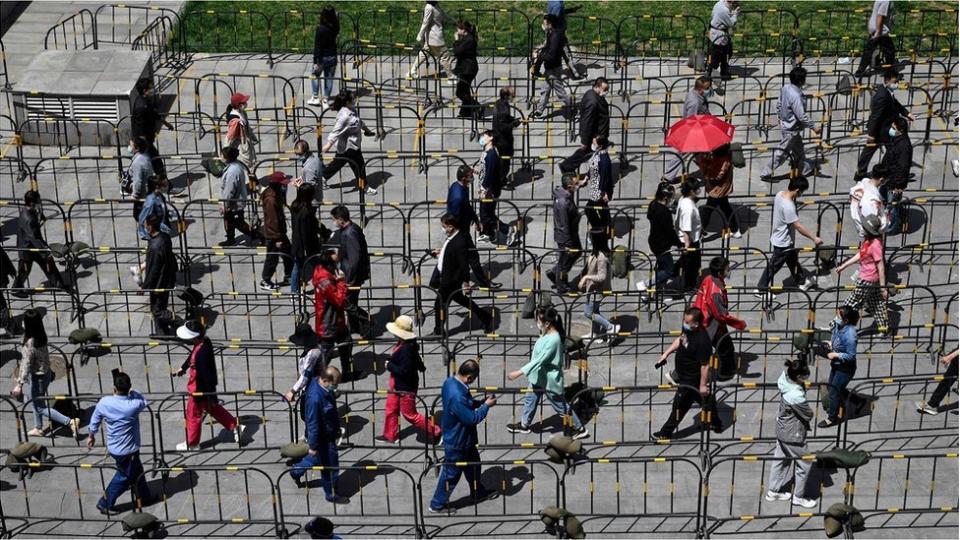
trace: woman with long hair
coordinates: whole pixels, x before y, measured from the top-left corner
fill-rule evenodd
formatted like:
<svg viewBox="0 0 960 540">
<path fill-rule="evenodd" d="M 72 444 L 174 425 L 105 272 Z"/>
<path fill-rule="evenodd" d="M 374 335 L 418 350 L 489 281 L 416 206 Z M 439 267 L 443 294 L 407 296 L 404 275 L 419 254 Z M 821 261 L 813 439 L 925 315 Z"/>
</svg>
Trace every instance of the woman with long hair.
<svg viewBox="0 0 960 540">
<path fill-rule="evenodd" d="M 565 354 L 565 343 L 566 335 L 560 314 L 552 307 L 537 309 L 536 320 L 540 335 L 535 344 L 529 362 L 521 368 L 508 374 L 509 381 L 526 375 L 532 389 L 526 395 L 520 423 L 508 424 L 507 429 L 512 433 L 529 434 L 531 425 L 543 396 L 559 414 L 564 415 L 568 413 L 564 397 L 564 376 L 563 369 Z M 586 438 L 590 433 L 582 424 L 575 412 L 571 408 L 569 412 L 574 430 L 572 437 L 578 439 Z"/>
<path fill-rule="evenodd" d="M 327 5 L 321 10 L 319 22 L 316 28 L 315 33 L 311 86 L 312 86 L 312 98 L 307 101 L 307 105 L 319 106 L 323 109 L 327 108 L 332 95 L 337 65 L 337 39 L 340 29 L 339 18 L 336 10 L 332 5 Z M 323 85 L 323 100 L 319 99 L 321 81 Z"/>
<path fill-rule="evenodd" d="M 320 244 L 318 232 L 319 225 L 316 213 L 313 208 L 312 203 L 315 196 L 315 187 L 311 184 L 303 184 L 297 190 L 296 197 L 290 207 L 291 213 L 291 252 L 294 261 L 290 279 L 290 294 L 299 294 L 301 285 L 301 275 L 309 277 L 311 275 L 309 270 L 305 268 L 306 260 L 320 251 Z"/>
<path fill-rule="evenodd" d="M 456 65 L 453 71 L 457 78 L 455 93 L 461 103 L 458 118 L 471 119 L 480 114 L 479 104 L 472 94 L 471 86 L 479 71 L 477 57 L 478 41 L 476 29 L 469 21 L 458 21 L 453 50 L 456 61 Z"/>
<path fill-rule="evenodd" d="M 55 376 L 51 367 L 47 336 L 40 312 L 32 308 L 25 311 L 23 317 L 23 334 L 21 344 L 21 357 L 16 385 L 11 393 L 16 399 L 23 398 L 23 385 L 30 380 L 30 397 L 34 412 L 34 427 L 28 432 L 28 436 L 42 436 L 47 432 L 42 418 L 49 417 L 53 423 L 69 426 L 75 439 L 79 429 L 79 418 L 70 419 L 56 409 L 47 406 L 46 400 L 41 396 L 47 396 L 49 386 Z"/>
<path fill-rule="evenodd" d="M 605 230 L 601 229 L 592 229 L 591 234 L 592 251 L 586 261 L 583 274 L 580 279 L 578 285 L 579 290 L 587 295 L 588 300 L 584 303 L 584 314 L 590 321 L 590 331 L 583 338 L 594 338 L 593 323 L 597 323 L 602 329 L 601 335 L 614 337 L 621 327 L 612 323 L 600 313 L 599 303 L 604 291 L 611 291 L 610 253 Z"/>
</svg>

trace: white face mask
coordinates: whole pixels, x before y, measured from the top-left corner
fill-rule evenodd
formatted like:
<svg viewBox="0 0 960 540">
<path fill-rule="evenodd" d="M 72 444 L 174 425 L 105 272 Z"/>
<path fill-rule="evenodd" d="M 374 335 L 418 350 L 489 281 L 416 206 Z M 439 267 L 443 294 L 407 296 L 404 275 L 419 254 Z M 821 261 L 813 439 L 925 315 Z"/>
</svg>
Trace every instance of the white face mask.
<svg viewBox="0 0 960 540">
<path fill-rule="evenodd" d="M 598 91 L 597 93 L 600 97 L 604 97 L 608 94 L 608 90 L 600 90 L 602 91 Z"/>
<path fill-rule="evenodd" d="M 488 143 L 489 142 L 487 138 L 488 137 L 481 137 L 479 140 L 479 144 L 483 147 L 485 147 Z"/>
<path fill-rule="evenodd" d="M 594 142 L 591 146 L 592 151 L 596 152 L 600 150 L 599 146 L 595 143 Z"/>
<path fill-rule="evenodd" d="M 548 29 L 548 26 L 546 24 L 542 24 L 542 29 L 545 33 Z"/>
<path fill-rule="evenodd" d="M 127 151 L 129 155 L 131 155 L 135 154 L 135 147 L 131 145 L 128 145 Z"/>
<path fill-rule="evenodd" d="M 891 127 L 888 130 L 888 134 L 891 138 L 897 136 L 898 133 L 895 128 Z"/>
<path fill-rule="evenodd" d="M 894 82 L 887 85 L 887 86 L 890 92 L 893 92 L 899 88 L 899 84 L 898 82 Z"/>
</svg>

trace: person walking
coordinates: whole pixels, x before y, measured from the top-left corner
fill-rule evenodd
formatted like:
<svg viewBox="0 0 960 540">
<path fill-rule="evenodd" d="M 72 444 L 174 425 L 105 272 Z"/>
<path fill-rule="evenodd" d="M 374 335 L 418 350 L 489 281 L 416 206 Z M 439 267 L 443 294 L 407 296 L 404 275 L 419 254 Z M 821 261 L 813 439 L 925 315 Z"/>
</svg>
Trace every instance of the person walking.
<svg viewBox="0 0 960 540">
<path fill-rule="evenodd" d="M 329 107 L 329 100 L 332 98 L 336 72 L 338 55 L 337 46 L 337 40 L 340 29 L 339 17 L 335 8 L 331 5 L 327 5 L 321 11 L 318 25 L 315 29 L 311 76 L 312 95 L 307 104 L 313 106 L 320 106 L 322 111 Z M 322 101 L 320 98 L 321 84 L 322 82 Z"/>
<path fill-rule="evenodd" d="M 800 223 L 796 208 L 796 200 L 808 189 L 809 185 L 805 177 L 799 176 L 791 179 L 787 190 L 778 192 L 774 199 L 772 231 L 770 241 L 773 248 L 773 252 L 754 292 L 757 298 L 767 298 L 772 294 L 767 289 L 779 270 L 786 264 L 790 271 L 796 286 L 803 291 L 818 286 L 815 278 L 808 275 L 799 262 L 798 251 L 795 246 L 796 232 L 812 240 L 815 246 L 821 245 L 824 241 Z"/>
<path fill-rule="evenodd" d="M 471 396 L 470 388 L 479 376 L 480 368 L 477 361 L 470 359 L 460 364 L 455 375 L 446 379 L 441 389 L 441 399 L 444 413 L 441 418 L 441 426 L 444 450 L 444 458 L 436 489 L 428 508 L 431 513 L 452 513 L 456 511 L 448 505 L 450 496 L 454 490 L 462 474 L 465 474 L 472 498 L 477 503 L 496 497 L 497 491 L 485 488 L 481 482 L 481 470 L 478 444 L 477 425 L 485 419 L 489 411 L 497 402 L 496 396 L 490 395 L 483 400 L 476 400 Z"/>
<path fill-rule="evenodd" d="M 212 343 L 206 335 L 206 329 L 200 321 L 190 320 L 177 329 L 176 336 L 192 346 L 192 351 L 174 374 L 178 378 L 188 373 L 185 419 L 186 429 L 186 441 L 176 444 L 176 450 L 181 452 L 199 450 L 202 425 L 204 414 L 210 415 L 227 430 L 233 433 L 233 438 L 238 444 L 242 444 L 242 437 L 245 427 L 221 405 L 215 392 L 218 382 L 216 360 Z"/>
<path fill-rule="evenodd" d="M 163 335 L 173 334 L 171 326 L 172 314 L 167 311 L 170 292 L 176 285 L 176 276 L 179 266 L 173 249 L 171 237 L 161 229 L 159 217 L 151 216 L 146 219 L 146 228 L 149 238 L 146 255 L 144 273 L 141 285 L 141 289 L 149 291 L 150 310 L 157 332 Z"/>
<path fill-rule="evenodd" d="M 572 174 L 562 176 L 561 185 L 554 188 L 553 218 L 554 240 L 559 251 L 557 264 L 545 274 L 558 292 L 564 294 L 574 289 L 568 280 L 568 274 L 581 255 L 582 247 L 579 235 L 579 224 L 580 216 L 573 195 L 579 187 L 576 176 Z"/>
<path fill-rule="evenodd" d="M 583 338 L 588 339 L 594 338 L 593 323 L 597 323 L 602 330 L 601 335 L 607 337 L 613 337 L 621 330 L 620 325 L 614 324 L 601 314 L 599 304 L 605 292 L 612 291 L 610 263 L 610 252 L 606 232 L 602 230 L 591 229 L 591 255 L 587 258 L 583 273 L 578 282 L 578 290 L 587 295 L 587 300 L 584 305 L 584 314 L 590 322 L 590 330 Z"/>
<path fill-rule="evenodd" d="M 681 112 L 681 120 L 692 116 L 709 114 L 708 97 L 713 94 L 713 87 L 712 78 L 705 76 L 700 76 L 695 80 L 694 85 L 687 93 Z M 683 170 L 683 161 L 687 155 L 682 153 L 671 153 L 665 166 L 660 182 L 678 183 L 677 178 Z"/>
<path fill-rule="evenodd" d="M 541 401 L 545 397 L 555 411 L 564 418 L 564 428 L 566 428 L 567 404 L 564 398 L 564 383 L 565 341 L 566 335 L 560 314 L 552 307 L 538 309 L 536 313 L 537 324 L 540 335 L 535 344 L 529 361 L 520 369 L 511 372 L 506 376 L 510 380 L 515 380 L 522 376 L 526 376 L 530 385 L 530 391 L 526 393 L 520 422 L 506 425 L 510 433 L 528 434 Z M 571 408 L 569 413 L 573 430 L 572 435 L 573 439 L 582 439 L 589 436 L 589 432 Z"/>
<path fill-rule="evenodd" d="M 805 498 L 807 492 L 814 493 L 813 487 L 807 485 L 809 474 L 812 468 L 812 462 L 801 458 L 809 454 L 806 439 L 814 414 L 805 397 L 805 381 L 809 378 L 810 370 L 802 359 L 792 359 L 785 363 L 786 368 L 779 377 L 777 383 L 781 398 L 776 426 L 776 444 L 774 452 L 775 460 L 771 467 L 765 499 L 770 502 L 792 500 L 792 504 L 806 508 L 813 508 L 818 504 L 818 498 Z M 795 465 L 793 493 L 785 490 L 791 479 L 791 465 Z"/>
<path fill-rule="evenodd" d="M 494 317 L 482 309 L 463 292 L 469 289 L 469 250 L 471 245 L 466 234 L 458 229 L 458 220 L 450 212 L 441 216 L 441 224 L 447 236 L 442 248 L 432 250 L 431 255 L 438 260 L 430 280 L 430 287 L 437 290 L 434 309 L 434 328 L 432 335 L 447 337 L 447 331 L 443 323 L 449 318 L 449 303 L 454 302 L 468 309 L 472 316 L 480 320 L 484 327 L 485 332 L 490 333 L 494 330 Z"/>
<path fill-rule="evenodd" d="M 133 201 L 133 218 L 138 221 L 144 204 L 144 200 L 148 193 L 148 180 L 156 176 L 148 152 L 148 141 L 142 137 L 135 137 L 130 140 L 127 151 L 132 156 L 130 164 L 125 174 L 130 181 L 131 190 L 129 196 Z"/>
<path fill-rule="evenodd" d="M 889 333 L 888 322 L 886 271 L 884 257 L 883 234 L 878 216 L 867 216 L 862 222 L 864 239 L 857 253 L 846 261 L 837 266 L 836 271 L 838 275 L 851 265 L 859 263 L 858 277 L 855 288 L 843 304 L 858 311 L 866 303 L 867 312 L 873 315 L 876 328 L 881 334 Z"/>
<path fill-rule="evenodd" d="M 390 443 L 398 443 L 400 435 L 399 419 L 401 414 L 405 420 L 427 435 L 433 441 L 438 441 L 441 435 L 441 430 L 434 422 L 417 411 L 417 394 L 421 373 L 426 371 L 426 367 L 421 356 L 412 318 L 401 314 L 393 322 L 387 323 L 386 328 L 397 340 L 386 363 L 386 369 L 390 374 L 388 386 L 389 391 L 385 406 L 383 435 L 377 439 Z"/>
<path fill-rule="evenodd" d="M 226 166 L 220 178 L 220 197 L 219 208 L 224 221 L 224 228 L 226 239 L 218 244 L 223 247 L 233 246 L 236 242 L 235 233 L 238 230 L 252 240 L 256 242 L 262 239 L 262 235 L 248 224 L 244 218 L 245 207 L 249 198 L 248 187 L 247 169 L 239 160 L 239 150 L 235 147 L 223 147 L 221 154 Z"/>
<path fill-rule="evenodd" d="M 255 148 L 259 141 L 250 123 L 247 115 L 249 96 L 241 93 L 233 93 L 225 114 L 227 121 L 228 127 L 225 139 L 227 146 L 238 150 L 238 159 L 248 170 L 253 171 L 257 161 Z"/>
<path fill-rule="evenodd" d="M 814 174 L 814 167 L 807 161 L 802 134 L 803 129 L 810 128 L 818 137 L 822 132 L 809 117 L 805 111 L 804 96 L 801 89 L 806 83 L 807 70 L 799 65 L 789 72 L 789 83 L 783 86 L 778 100 L 776 109 L 781 129 L 781 139 L 777 148 L 773 151 L 770 161 L 761 172 L 761 181 L 772 182 L 774 171 L 791 156 L 798 160 L 796 164 L 801 167 L 800 176 L 806 177 Z"/>
<path fill-rule="evenodd" d="M 172 235 L 173 231 L 164 195 L 167 188 L 167 179 L 157 176 L 151 176 L 147 182 L 147 195 L 138 217 L 138 235 L 142 241 L 151 239 L 145 225 L 147 218 L 155 215 L 158 219 L 160 230 L 168 235 Z"/>
<path fill-rule="evenodd" d="M 609 139 L 610 123 L 609 105 L 605 97 L 609 91 L 609 82 L 603 77 L 599 77 L 593 81 L 592 87 L 584 93 L 579 106 L 580 116 L 579 129 L 580 147 L 571 155 L 562 161 L 559 166 L 561 173 L 575 173 L 581 164 L 590 159 L 596 151 L 591 148 L 596 138 Z"/>
<path fill-rule="evenodd" d="M 713 70 L 719 67 L 721 80 L 729 80 L 731 76 L 729 68 L 729 60 L 732 54 L 733 47 L 732 40 L 733 30 L 737 23 L 737 18 L 741 11 L 740 2 L 736 0 L 717 0 L 712 9 L 710 24 L 707 75 L 711 76 Z"/>
<path fill-rule="evenodd" d="M 513 130 L 521 125 L 521 120 L 513 116 L 511 103 L 516 99 L 516 91 L 511 85 L 500 89 L 499 98 L 495 103 L 492 124 L 492 129 L 494 133 L 494 144 L 500 157 L 501 161 L 498 171 L 500 175 L 500 185 L 506 185 L 508 176 L 511 168 L 510 163 L 515 153 Z"/>
<path fill-rule="evenodd" d="M 267 291 L 278 291 L 283 286 L 291 284 L 293 261 L 290 255 L 291 251 L 291 244 L 287 234 L 287 225 L 285 212 L 286 192 L 287 186 L 292 178 L 279 170 L 264 178 L 267 184 L 261 188 L 260 197 L 263 219 L 263 234 L 267 249 L 261 273 L 260 289 Z M 272 280 L 281 258 L 284 270 L 283 279 L 277 283 Z"/>
<path fill-rule="evenodd" d="M 555 93 L 557 97 L 563 104 L 566 110 L 573 106 L 572 98 L 565 85 L 562 68 L 566 57 L 567 38 L 564 30 L 557 28 L 558 20 L 555 15 L 548 14 L 543 17 L 542 29 L 546 34 L 545 45 L 534 55 L 532 73 L 534 77 L 539 76 L 542 68 L 543 72 L 543 79 L 539 91 L 539 98 L 530 115 L 531 119 L 543 116 L 551 95 Z"/>
<path fill-rule="evenodd" d="M 290 274 L 290 294 L 299 294 L 301 287 L 301 281 L 306 276 L 311 276 L 310 269 L 306 267 L 307 260 L 320 252 L 319 223 L 312 205 L 315 195 L 315 189 L 313 185 L 304 183 L 298 188 L 295 199 L 291 205 L 291 255 L 294 260 Z"/>
<path fill-rule="evenodd" d="M 319 206 L 321 206 L 323 201 L 323 190 L 328 187 L 325 180 L 322 175 L 324 167 L 319 155 L 311 150 L 308 142 L 301 139 L 294 144 L 294 153 L 301 165 L 301 176 L 297 178 L 292 182 L 295 187 L 300 187 L 306 185 L 312 186 L 314 190 L 315 201 L 318 207 L 318 218 L 319 216 Z"/>
<path fill-rule="evenodd" d="M 512 246 L 517 238 L 517 230 L 515 225 L 509 226 L 499 220 L 497 213 L 497 204 L 502 192 L 502 181 L 504 177 L 500 172 L 500 168 L 506 165 L 501 160 L 494 141 L 495 136 L 493 130 L 486 130 L 481 134 L 480 141 L 484 150 L 483 156 L 477 162 L 473 173 L 480 179 L 480 209 L 479 216 L 481 227 L 481 233 L 478 240 L 490 244 L 498 244 L 501 233 L 506 236 L 506 246 Z"/>
<path fill-rule="evenodd" d="M 667 183 L 661 182 L 658 187 L 654 199 L 648 206 L 646 216 L 650 224 L 649 228 L 648 243 L 651 253 L 655 256 L 654 279 L 650 284 L 643 280 L 638 281 L 636 286 L 642 298 L 647 297 L 648 287 L 652 286 L 659 292 L 676 274 L 673 252 L 674 249 L 682 249 L 685 245 L 675 232 L 672 213 L 668 207 L 674 196 L 674 188 Z M 670 296 L 664 296 L 664 302 L 670 302 Z"/>
<path fill-rule="evenodd" d="M 588 190 L 588 200 L 584 208 L 584 214 L 592 231 L 602 231 L 605 240 L 610 238 L 612 222 L 608 205 L 613 198 L 614 182 L 612 171 L 612 165 L 608 149 L 609 143 L 607 137 L 599 136 L 594 137 L 591 147 L 593 154 L 589 161 L 586 183 Z"/>
<path fill-rule="evenodd" d="M 702 281 L 694 299 L 693 306 L 701 310 L 704 317 L 703 324 L 714 348 L 719 361 L 717 380 L 724 381 L 734 377 L 738 368 L 733 342 L 728 331 L 727 325 L 733 326 L 737 330 L 744 330 L 747 326 L 745 321 L 737 317 L 729 312 L 729 303 L 725 281 L 725 277 L 729 274 L 730 264 L 726 257 L 719 256 L 712 259 L 709 266 L 709 275 Z"/>
<path fill-rule="evenodd" d="M 479 255 L 470 233 L 471 224 L 478 230 L 482 231 L 483 227 L 480 220 L 472 204 L 469 187 L 475 173 L 474 169 L 467 165 L 460 165 L 457 170 L 457 181 L 451 184 L 448 190 L 447 203 L 447 213 L 452 215 L 457 221 L 457 229 L 463 233 L 463 239 L 468 244 L 467 249 L 468 263 L 473 273 L 476 283 L 479 287 L 494 288 L 500 288 L 501 284 L 490 280 L 487 274 L 482 268 Z M 484 174 L 485 175 L 486 164 L 484 161 Z"/>
<path fill-rule="evenodd" d="M 469 21 L 459 21 L 457 25 L 453 49 L 456 63 L 453 73 L 456 77 L 456 85 L 455 94 L 462 103 L 457 118 L 470 119 L 483 115 L 479 103 L 472 94 L 472 84 L 479 71 L 477 56 L 478 40 L 476 28 Z"/>
<path fill-rule="evenodd" d="M 315 328 L 319 340 L 325 366 L 331 364 L 333 348 L 337 348 L 342 370 L 352 374 L 354 370 L 351 362 L 352 342 L 346 316 L 346 310 L 348 302 L 348 288 L 343 271 L 337 269 L 334 250 L 325 250 L 318 256 L 312 279 L 314 288 Z"/>
<path fill-rule="evenodd" d="M 697 203 L 700 186 L 696 179 L 681 184 L 681 198 L 678 203 L 674 219 L 675 234 L 682 244 L 682 252 L 678 262 L 685 290 L 695 290 L 699 284 L 701 265 L 701 257 L 700 244 L 702 233 L 702 225 L 699 210 Z"/>
<path fill-rule="evenodd" d="M 24 311 L 22 319 L 23 329 L 20 351 L 20 358 L 15 386 L 10 394 L 19 401 L 24 397 L 23 387 L 29 380 L 30 390 L 30 400 L 34 413 L 34 427 L 27 432 L 28 437 L 40 437 L 48 433 L 43 418 L 50 418 L 52 431 L 56 424 L 67 426 L 71 429 L 74 439 L 78 437 L 79 425 L 79 418 L 70 418 L 54 408 L 48 406 L 45 396 L 49 395 L 48 389 L 55 376 L 51 365 L 47 334 L 42 321 L 42 315 L 37 309 L 29 308 Z"/>
<path fill-rule="evenodd" d="M 879 66 L 888 67 L 896 64 L 896 52 L 895 45 L 890 35 L 893 27 L 894 4 L 893 0 L 874 0 L 873 8 L 867 23 L 868 36 L 864 44 L 863 51 L 859 66 L 854 74 L 858 79 L 868 75 L 873 69 L 873 57 L 876 50 L 880 50 L 878 61 Z"/>
<path fill-rule="evenodd" d="M 842 306 L 837 311 L 837 317 L 830 322 L 831 338 L 826 356 L 830 361 L 831 370 L 828 381 L 829 404 L 826 411 L 828 417 L 817 424 L 819 428 L 830 428 L 840 423 L 839 410 L 846 401 L 848 393 L 846 389 L 855 374 L 857 367 L 856 359 L 858 338 L 857 333 L 857 325 L 859 321 L 859 313 L 856 309 L 846 306 Z"/>
<path fill-rule="evenodd" d="M 895 93 L 899 87 L 901 76 L 899 72 L 894 69 L 886 69 L 883 74 L 883 82 L 875 87 L 870 102 L 870 114 L 868 118 L 866 131 L 867 135 L 867 141 L 859 156 L 854 181 L 858 181 L 866 175 L 870 162 L 880 145 L 891 143 L 890 130 L 894 120 L 898 118 L 906 118 L 913 121 L 917 118 L 911 113 L 897 100 Z"/>
<path fill-rule="evenodd" d="M 407 77 L 413 79 L 418 78 L 420 68 L 428 59 L 428 54 L 439 63 L 438 68 L 442 67 L 446 76 L 452 81 L 454 72 L 453 59 L 446 45 L 443 33 L 443 24 L 452 20 L 441 10 L 438 1 L 428 0 L 425 3 L 421 25 L 416 38 L 418 53 L 416 60 L 407 73 Z"/>
<path fill-rule="evenodd" d="M 159 97 L 156 91 L 153 81 L 150 77 L 143 77 L 138 80 L 135 86 L 136 96 L 131 107 L 130 126 L 131 138 L 141 137 L 145 139 L 148 145 L 146 152 L 151 161 L 152 166 L 159 177 L 166 179 L 165 167 L 155 143 L 159 128 L 161 124 L 169 130 L 174 131 L 174 126 L 166 120 L 159 110 Z"/>
<path fill-rule="evenodd" d="M 141 508 L 150 495 L 140 456 L 141 440 L 139 415 L 149 404 L 142 394 L 132 389 L 132 385 L 129 374 L 113 369 L 113 395 L 101 398 L 96 405 L 89 421 L 86 445 L 89 450 L 94 447 L 101 423 L 106 424 L 106 449 L 116 463 L 116 472 L 95 506 L 100 513 L 106 515 L 118 511 L 113 508 L 117 500 L 128 488 L 134 487 L 133 496 L 139 500 Z"/>
<path fill-rule="evenodd" d="M 733 238 L 738 239 L 742 237 L 738 219 L 729 202 L 729 197 L 733 190 L 733 172 L 732 157 L 730 144 L 726 144 L 708 153 L 698 154 L 695 160 L 704 180 L 707 197 L 705 208 L 709 210 L 706 214 L 706 220 L 709 224 L 713 212 L 718 209 L 723 217 L 725 229 L 730 231 Z"/>
<path fill-rule="evenodd" d="M 670 440 L 693 403 L 699 403 L 701 408 L 701 419 L 709 422 L 713 431 L 718 434 L 722 429 L 722 424 L 716 409 L 715 397 L 711 393 L 710 359 L 712 351 L 712 347 L 709 336 L 703 326 L 704 315 L 699 308 L 691 307 L 684 311 L 682 332 L 660 356 L 654 366 L 660 368 L 665 365 L 670 355 L 675 353 L 675 367 L 676 379 L 669 375 L 667 380 L 678 387 L 672 404 L 670 416 L 659 430 L 651 435 L 652 441 Z"/>
<path fill-rule="evenodd" d="M 17 247 L 19 255 L 18 268 L 13 284 L 14 290 L 23 288 L 35 262 L 39 265 L 47 279 L 53 286 L 68 291 L 72 290 L 59 271 L 53 258 L 50 254 L 49 247 L 43 236 L 42 226 L 46 220 L 42 210 L 40 194 L 34 190 L 28 190 L 23 197 L 23 203 L 17 223 Z M 21 296 L 26 294 L 15 291 L 15 295 Z"/>
<path fill-rule="evenodd" d="M 916 402 L 917 413 L 929 415 L 936 415 L 940 412 L 939 408 L 942 401 L 954 384 L 956 384 L 958 377 L 958 368 L 957 364 L 958 348 L 954 351 L 940 358 L 940 363 L 947 367 L 942 380 L 939 382 L 928 400 Z"/>
<path fill-rule="evenodd" d="M 889 175 L 888 168 L 880 163 L 873 167 L 869 177 L 862 179 L 850 189 L 850 196 L 849 203 L 851 216 L 858 231 L 859 236 L 862 240 L 864 235 L 862 222 L 865 217 L 872 215 L 877 216 L 881 223 L 881 230 L 886 230 L 888 224 L 882 196 L 880 192 L 880 186 L 884 185 Z"/>
<path fill-rule="evenodd" d="M 334 147 L 336 152 L 334 156 L 324 167 L 322 173 L 325 183 L 348 164 L 356 178 L 358 189 L 370 196 L 377 194 L 377 190 L 366 184 L 367 180 L 364 157 L 361 149 L 363 136 L 372 137 L 375 133 L 370 130 L 356 112 L 356 97 L 352 91 L 344 90 L 335 97 L 331 108 L 337 112 L 335 123 L 322 149 L 322 153 L 327 153 Z"/>
<path fill-rule="evenodd" d="M 908 134 L 908 122 L 903 116 L 894 119 L 888 131 L 888 135 L 891 140 L 880 164 L 886 166 L 889 172 L 888 182 L 880 186 L 880 192 L 889 211 L 890 218 L 887 230 L 893 233 L 901 233 L 901 210 L 900 206 L 904 191 L 913 178 L 910 170 L 913 163 L 913 146 Z"/>
<path fill-rule="evenodd" d="M 326 369 L 325 360 L 315 333 L 311 330 L 305 340 L 304 345 L 304 351 L 298 359 L 298 370 L 299 376 L 292 387 L 284 396 L 288 403 L 294 403 L 296 397 L 311 381 L 315 377 Z"/>
<path fill-rule="evenodd" d="M 371 329 L 370 315 L 358 305 L 362 287 L 371 278 L 371 269 L 369 251 L 365 236 L 361 228 L 351 220 L 350 212 L 344 205 L 337 205 L 330 212 L 334 224 L 338 232 L 339 248 L 337 256 L 337 261 L 348 289 L 347 294 L 347 303 L 345 309 L 349 326 L 354 332 L 365 338 L 369 337 Z"/>
<path fill-rule="evenodd" d="M 306 485 L 301 479 L 308 469 L 320 466 L 320 482 L 327 501 L 333 504 L 348 504 L 350 499 L 336 492 L 339 475 L 339 458 L 337 444 L 341 432 L 335 394 L 337 386 L 341 380 L 341 372 L 335 367 L 329 366 L 308 384 L 303 400 L 303 409 L 305 413 L 306 439 L 308 446 L 308 454 L 291 469 L 290 475 L 299 489 Z"/>
</svg>

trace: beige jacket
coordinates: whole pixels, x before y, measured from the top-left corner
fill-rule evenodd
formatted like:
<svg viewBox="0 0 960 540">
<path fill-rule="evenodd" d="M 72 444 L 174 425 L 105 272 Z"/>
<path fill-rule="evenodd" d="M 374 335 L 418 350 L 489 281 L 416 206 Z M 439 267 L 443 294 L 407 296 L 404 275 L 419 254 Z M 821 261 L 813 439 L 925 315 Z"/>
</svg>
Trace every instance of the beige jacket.
<svg viewBox="0 0 960 540">
<path fill-rule="evenodd" d="M 581 280 L 585 281 L 584 286 L 580 289 L 584 292 L 589 292 L 593 291 L 598 292 L 611 291 L 610 268 L 609 259 L 605 253 L 601 252 L 594 256 L 589 256 L 586 262 Z"/>
<path fill-rule="evenodd" d="M 21 356 L 17 384 L 22 386 L 28 381 L 31 374 L 45 375 L 51 370 L 48 346 L 38 347 L 33 346 L 33 338 L 29 338 L 23 345 L 21 349 Z"/>
</svg>

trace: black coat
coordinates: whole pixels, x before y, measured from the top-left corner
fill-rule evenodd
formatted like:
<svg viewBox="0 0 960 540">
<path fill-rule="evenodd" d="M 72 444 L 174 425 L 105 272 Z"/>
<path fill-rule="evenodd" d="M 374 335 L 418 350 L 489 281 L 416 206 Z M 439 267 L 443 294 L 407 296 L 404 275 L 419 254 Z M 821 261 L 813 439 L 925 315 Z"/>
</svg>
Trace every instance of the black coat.
<svg viewBox="0 0 960 540">
<path fill-rule="evenodd" d="M 147 250 L 145 263 L 146 263 L 145 273 L 142 284 L 143 289 L 172 289 L 176 283 L 177 262 L 169 235 L 160 231 L 149 240 Z"/>
<path fill-rule="evenodd" d="M 512 156 L 514 153 L 514 146 L 513 129 L 520 125 L 520 120 L 512 116 L 512 111 L 509 101 L 502 99 L 498 99 L 495 104 L 493 118 L 492 130 L 494 131 L 495 143 L 498 151 L 501 156 Z"/>
<path fill-rule="evenodd" d="M 675 230 L 673 222 L 673 214 L 667 206 L 655 201 L 649 205 L 647 213 L 647 218 L 650 223 L 650 230 L 648 240 L 651 252 L 655 255 L 659 255 L 667 251 L 674 246 L 680 247 L 683 246 Z"/>
<path fill-rule="evenodd" d="M 888 182 L 886 185 L 887 189 L 905 189 L 909 181 L 910 169 L 912 165 L 912 160 L 913 148 L 908 136 L 901 134 L 894 138 L 888 146 L 884 155 L 880 163 L 888 167 L 890 172 Z"/>
<path fill-rule="evenodd" d="M 472 79 L 476 76 L 478 72 L 477 51 L 478 45 L 476 37 L 470 34 L 467 34 L 455 42 L 453 46 L 454 55 L 457 61 L 454 70 L 454 74 L 462 78 Z"/>
<path fill-rule="evenodd" d="M 22 249 L 27 248 L 47 249 L 47 244 L 43 237 L 41 226 L 42 224 L 42 218 L 40 212 L 37 208 L 29 208 L 24 206 L 21 210 L 17 225 L 17 247 Z"/>
<path fill-rule="evenodd" d="M 580 120 L 579 131 L 580 141 L 582 145 L 589 146 L 595 136 L 609 137 L 609 123 L 610 119 L 609 110 L 609 105 L 604 97 L 602 97 L 592 88 L 583 94 L 580 104 Z"/>
<path fill-rule="evenodd" d="M 563 59 L 566 58 L 566 48 L 567 40 L 564 30 L 552 29 L 547 36 L 545 45 L 541 51 L 534 65 L 541 65 L 545 69 L 552 69 L 561 67 L 563 63 Z"/>
<path fill-rule="evenodd" d="M 886 86 L 881 84 L 877 86 L 871 99 L 870 108 L 870 114 L 867 124 L 867 133 L 870 137 L 882 139 L 887 139 L 887 131 L 895 118 L 908 115 L 909 111 L 902 105 L 898 101 Z"/>
<path fill-rule="evenodd" d="M 200 348 L 197 352 L 195 361 L 196 377 L 195 381 L 196 385 L 195 392 L 215 392 L 218 384 L 218 377 L 216 367 L 216 360 L 213 347 L 209 338 L 204 337 Z M 187 371 L 190 366 L 190 356 L 189 354 L 181 366 L 182 370 Z"/>
<path fill-rule="evenodd" d="M 313 63 L 319 65 L 321 57 L 330 56 L 337 56 L 337 38 L 339 31 L 339 20 L 334 25 L 330 26 L 323 24 L 318 24 L 315 31 L 315 35 L 313 55 Z"/>
<path fill-rule="evenodd" d="M 440 278 L 440 286 L 442 290 L 452 291 L 461 288 L 464 282 L 469 281 L 469 272 L 468 251 L 472 244 L 468 237 L 468 233 L 461 230 L 448 243 L 443 253 L 442 270 Z"/>
<path fill-rule="evenodd" d="M 392 375 L 395 382 L 394 387 L 395 391 L 412 392 L 417 392 L 419 383 L 419 373 L 426 371 L 416 340 L 405 340 L 400 342 L 399 347 L 393 352 L 387 365 L 387 369 Z"/>
<path fill-rule="evenodd" d="M 131 137 L 144 137 L 147 141 L 152 143 L 155 139 L 162 118 L 160 114 L 157 110 L 157 104 L 155 100 L 151 98 L 147 98 L 141 95 L 135 98 L 131 112 Z"/>
<path fill-rule="evenodd" d="M 317 217 L 311 206 L 305 205 L 292 214 L 291 228 L 292 232 L 291 244 L 292 250 L 292 256 L 294 259 L 303 260 L 320 252 L 320 244 L 318 232 L 319 226 Z"/>
<path fill-rule="evenodd" d="M 340 254 L 340 265 L 345 275 L 345 281 L 350 286 L 359 286 L 369 279 L 371 271 L 368 247 L 363 232 L 356 223 L 352 223 L 340 232 L 339 236 Z"/>
</svg>

